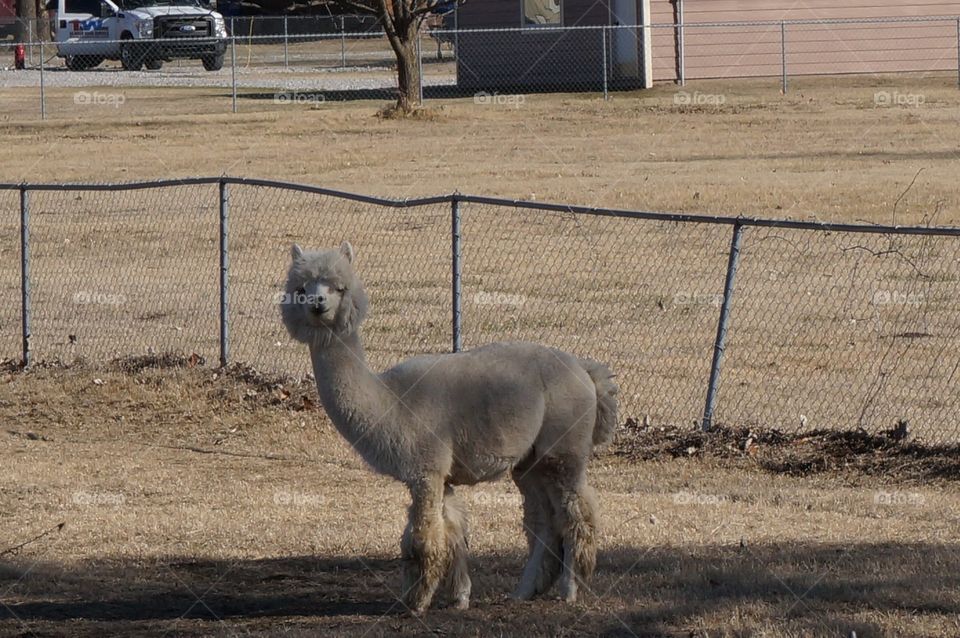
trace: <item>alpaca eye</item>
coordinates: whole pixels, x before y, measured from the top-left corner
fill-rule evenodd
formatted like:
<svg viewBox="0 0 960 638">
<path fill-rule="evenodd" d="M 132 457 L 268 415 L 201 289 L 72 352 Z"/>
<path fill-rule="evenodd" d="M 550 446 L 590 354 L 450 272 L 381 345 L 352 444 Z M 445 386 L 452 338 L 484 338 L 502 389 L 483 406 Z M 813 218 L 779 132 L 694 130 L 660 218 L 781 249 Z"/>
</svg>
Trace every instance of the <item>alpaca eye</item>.
<svg viewBox="0 0 960 638">
<path fill-rule="evenodd" d="M 346 289 L 344 286 L 340 285 L 335 287 L 336 292 L 342 294 Z"/>
</svg>

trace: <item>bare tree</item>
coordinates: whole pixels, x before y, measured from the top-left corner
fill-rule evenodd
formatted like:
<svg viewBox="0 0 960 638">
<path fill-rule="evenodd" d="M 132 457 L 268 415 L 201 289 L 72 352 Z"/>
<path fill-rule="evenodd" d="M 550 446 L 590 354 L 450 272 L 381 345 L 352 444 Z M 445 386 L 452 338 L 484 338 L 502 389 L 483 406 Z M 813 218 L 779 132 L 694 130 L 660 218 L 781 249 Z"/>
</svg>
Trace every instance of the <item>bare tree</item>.
<svg viewBox="0 0 960 638">
<path fill-rule="evenodd" d="M 407 114 L 421 105 L 420 87 L 421 83 L 417 43 L 423 21 L 433 12 L 440 7 L 449 5 L 451 0 L 339 0 L 338 5 L 364 13 L 375 15 L 383 27 L 397 60 L 398 86 L 397 108 Z"/>
<path fill-rule="evenodd" d="M 50 22 L 46 7 L 46 0 L 35 0 L 35 12 L 38 19 L 36 23 L 36 34 L 40 40 L 49 41 L 51 38 Z"/>
<path fill-rule="evenodd" d="M 16 41 L 22 43 L 30 42 L 35 40 L 35 27 L 37 15 L 37 9 L 35 0 L 16 0 L 17 30 L 16 37 Z"/>
</svg>

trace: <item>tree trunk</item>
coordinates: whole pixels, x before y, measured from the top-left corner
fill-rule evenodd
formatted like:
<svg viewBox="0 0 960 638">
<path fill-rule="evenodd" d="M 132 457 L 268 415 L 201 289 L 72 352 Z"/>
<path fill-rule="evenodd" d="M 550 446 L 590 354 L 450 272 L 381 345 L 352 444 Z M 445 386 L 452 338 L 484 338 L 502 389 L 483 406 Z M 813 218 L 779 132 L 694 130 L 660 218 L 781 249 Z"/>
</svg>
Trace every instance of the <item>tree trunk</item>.
<svg viewBox="0 0 960 638">
<path fill-rule="evenodd" d="M 410 113 L 421 106 L 421 83 L 417 44 L 419 35 L 418 20 L 413 20 L 410 25 L 406 25 L 405 28 L 397 28 L 397 36 L 391 43 L 397 58 L 398 72 L 398 91 L 397 108 L 404 113 Z"/>
<path fill-rule="evenodd" d="M 403 52 L 397 54 L 398 68 L 398 108 L 405 112 L 410 112 L 421 106 L 420 95 L 420 78 L 415 41 L 404 42 Z"/>
<path fill-rule="evenodd" d="M 35 40 L 35 27 L 37 14 L 35 0 L 16 0 L 16 11 L 18 20 L 17 25 L 16 41 L 22 43 L 30 42 Z"/>
<path fill-rule="evenodd" d="M 36 34 L 39 39 L 45 41 L 51 41 L 50 20 L 46 10 L 46 0 L 35 0 L 35 11 L 38 18 L 36 29 Z"/>
</svg>

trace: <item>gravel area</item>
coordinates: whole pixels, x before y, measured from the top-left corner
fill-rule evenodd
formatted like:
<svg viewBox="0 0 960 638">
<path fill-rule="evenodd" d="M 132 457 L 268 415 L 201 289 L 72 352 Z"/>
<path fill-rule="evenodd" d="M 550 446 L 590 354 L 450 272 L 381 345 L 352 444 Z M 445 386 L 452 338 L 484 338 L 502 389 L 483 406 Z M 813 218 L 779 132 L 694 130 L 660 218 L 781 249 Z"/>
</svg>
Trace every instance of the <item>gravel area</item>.
<svg viewBox="0 0 960 638">
<path fill-rule="evenodd" d="M 108 66 L 85 72 L 71 72 L 60 66 L 53 67 L 54 61 L 44 69 L 43 80 L 46 87 L 55 88 L 114 87 L 121 88 L 144 87 L 230 87 L 233 75 L 229 66 L 217 72 L 208 72 L 192 62 L 178 68 L 175 62 L 169 63 L 163 70 L 131 72 Z M 236 81 L 238 88 L 258 88 L 291 91 L 351 91 L 392 88 L 396 81 L 392 70 L 386 67 L 320 69 L 307 67 L 291 67 L 287 69 L 255 68 L 237 68 Z M 15 71 L 4 67 L 0 72 L 0 89 L 38 87 L 40 83 L 40 70 Z M 427 76 L 423 79 L 426 86 L 452 86 L 456 84 L 455 76 Z"/>
</svg>

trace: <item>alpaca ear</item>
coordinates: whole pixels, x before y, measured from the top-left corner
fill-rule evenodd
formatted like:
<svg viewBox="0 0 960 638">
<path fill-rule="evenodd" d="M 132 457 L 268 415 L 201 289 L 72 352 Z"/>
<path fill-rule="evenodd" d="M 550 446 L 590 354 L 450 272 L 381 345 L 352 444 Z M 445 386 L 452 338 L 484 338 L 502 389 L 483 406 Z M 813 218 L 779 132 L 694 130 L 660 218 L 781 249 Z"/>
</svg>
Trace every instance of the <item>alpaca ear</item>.
<svg viewBox="0 0 960 638">
<path fill-rule="evenodd" d="M 354 258 L 354 251 L 351 245 L 348 241 L 343 241 L 339 249 L 342 256 L 346 259 L 348 263 L 352 263 Z"/>
<path fill-rule="evenodd" d="M 292 260 L 296 261 L 297 260 L 303 257 L 303 251 L 301 247 L 297 244 L 293 244 L 290 251 Z"/>
</svg>

